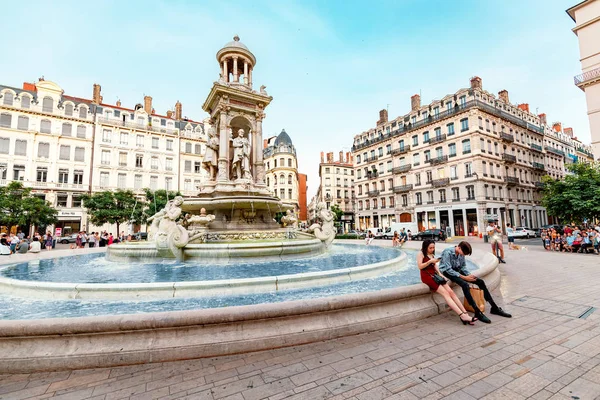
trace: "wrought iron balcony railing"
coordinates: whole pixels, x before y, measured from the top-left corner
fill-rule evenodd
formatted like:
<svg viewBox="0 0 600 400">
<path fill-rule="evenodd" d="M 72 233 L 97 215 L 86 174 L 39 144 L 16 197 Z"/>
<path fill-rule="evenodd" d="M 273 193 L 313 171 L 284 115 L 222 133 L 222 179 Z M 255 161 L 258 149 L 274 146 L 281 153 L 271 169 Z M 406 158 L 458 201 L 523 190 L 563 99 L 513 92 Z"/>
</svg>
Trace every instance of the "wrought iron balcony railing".
<svg viewBox="0 0 600 400">
<path fill-rule="evenodd" d="M 446 186 L 450 183 L 450 178 L 442 178 L 433 180 L 432 181 L 431 183 L 434 188 Z"/>
<path fill-rule="evenodd" d="M 432 137 L 430 138 L 429 143 L 430 145 L 442 142 L 442 141 L 446 140 L 446 134 L 440 134 L 442 135 Z"/>
<path fill-rule="evenodd" d="M 448 161 L 448 156 L 444 156 L 435 157 L 428 160 L 427 162 L 429 162 L 432 166 L 444 163 Z"/>
<path fill-rule="evenodd" d="M 410 146 L 403 146 L 405 147 L 395 148 L 397 149 L 392 149 L 391 154 L 394 155 L 398 155 L 406 153 L 410 151 Z"/>
<path fill-rule="evenodd" d="M 504 153 L 506 154 L 502 154 L 502 158 L 505 162 L 510 163 L 515 163 L 517 160 L 516 156 L 508 154 Z"/>
<path fill-rule="evenodd" d="M 581 74 L 574 77 L 574 84 L 580 88 L 580 89 L 584 90 L 583 87 L 600 80 L 600 67 L 594 69 Z"/>
<path fill-rule="evenodd" d="M 543 150 L 542 146 L 532 143 L 531 143 L 528 145 L 532 148 L 531 149 L 539 152 L 543 152 Z"/>
<path fill-rule="evenodd" d="M 407 164 L 405 165 L 404 165 L 392 168 L 392 173 L 395 174 L 405 173 L 409 171 L 410 171 L 411 167 L 412 167 L 411 164 Z"/>
<path fill-rule="evenodd" d="M 370 172 L 372 173 L 367 173 L 366 175 L 367 179 L 374 179 L 378 177 L 379 176 L 378 172 Z"/>
<path fill-rule="evenodd" d="M 539 182 L 534 182 L 535 187 L 539 189 L 543 189 L 545 185 L 543 184 L 545 183 L 541 182 L 537 181 Z"/>
<path fill-rule="evenodd" d="M 557 155 L 565 156 L 565 155 L 564 151 L 560 150 L 550 146 L 545 146 L 545 151 L 553 153 Z"/>
<path fill-rule="evenodd" d="M 379 190 L 372 190 L 367 192 L 368 196 L 378 196 L 380 192 Z"/>
<path fill-rule="evenodd" d="M 545 169 L 545 165 L 541 163 L 533 162 L 532 165 L 534 169 L 540 170 L 544 171 Z"/>
<path fill-rule="evenodd" d="M 505 176 L 505 181 L 507 184 L 508 185 L 515 185 L 519 184 L 519 178 L 515 177 L 513 177 L 507 176 L 506 178 Z"/>
<path fill-rule="evenodd" d="M 501 140 L 512 143 L 513 141 L 514 143 L 514 137 L 512 134 L 504 133 L 506 132 L 501 132 L 500 135 Z"/>
<path fill-rule="evenodd" d="M 404 193 L 408 192 L 413 189 L 413 185 L 411 184 L 406 184 L 408 185 L 394 186 L 393 188 L 393 192 L 396 193 Z"/>
</svg>

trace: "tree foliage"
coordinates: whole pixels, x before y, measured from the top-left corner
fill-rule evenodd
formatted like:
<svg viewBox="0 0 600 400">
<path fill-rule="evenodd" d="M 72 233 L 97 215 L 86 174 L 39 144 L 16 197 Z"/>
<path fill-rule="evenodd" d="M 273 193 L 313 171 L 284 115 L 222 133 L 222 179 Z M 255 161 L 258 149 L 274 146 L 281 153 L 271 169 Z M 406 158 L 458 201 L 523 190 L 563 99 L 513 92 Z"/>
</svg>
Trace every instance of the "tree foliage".
<svg viewBox="0 0 600 400">
<path fill-rule="evenodd" d="M 144 202 L 137 200 L 133 191 L 129 190 L 118 190 L 114 192 L 110 191 L 99 192 L 92 195 L 88 195 L 82 196 L 83 204 L 88 213 L 90 221 L 95 225 L 99 226 L 108 223 L 117 225 L 117 235 L 120 231 L 120 225 L 124 223 L 142 223 L 143 219 L 143 214 Z"/>
<path fill-rule="evenodd" d="M 557 217 L 561 221 L 565 223 L 572 223 L 580 224 L 587 220 L 591 221 L 596 218 L 600 218 L 600 163 L 574 163 L 567 167 L 571 173 L 566 175 L 563 180 L 555 180 L 546 175 L 543 179 L 544 186 L 543 193 L 542 204 L 546 209 L 549 215 Z"/>
<path fill-rule="evenodd" d="M 9 231 L 13 226 L 28 227 L 32 225 L 44 227 L 57 222 L 57 210 L 52 207 L 48 202 L 32 195 L 32 188 L 25 188 L 21 182 L 17 181 L 12 181 L 6 186 L 0 188 L 0 226 L 6 226 Z"/>
<path fill-rule="evenodd" d="M 148 188 L 144 188 L 145 196 L 145 206 L 143 210 L 142 222 L 146 222 L 147 218 L 152 216 L 164 208 L 169 200 L 173 200 L 177 196 L 183 196 L 179 191 L 169 191 L 162 189 L 153 191 Z"/>
<path fill-rule="evenodd" d="M 342 216 L 344 215 L 344 213 L 337 204 L 333 204 L 332 206 L 331 204 L 330 211 L 334 214 L 335 220 L 336 221 L 340 221 Z"/>
</svg>

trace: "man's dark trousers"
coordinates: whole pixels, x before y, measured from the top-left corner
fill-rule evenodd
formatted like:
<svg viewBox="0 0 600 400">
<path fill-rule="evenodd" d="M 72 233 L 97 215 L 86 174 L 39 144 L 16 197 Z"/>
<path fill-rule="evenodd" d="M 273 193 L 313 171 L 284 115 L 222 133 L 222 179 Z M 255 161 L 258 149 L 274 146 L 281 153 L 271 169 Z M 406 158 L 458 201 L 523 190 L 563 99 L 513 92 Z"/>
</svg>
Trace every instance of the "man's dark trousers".
<svg viewBox="0 0 600 400">
<path fill-rule="evenodd" d="M 469 284 L 473 284 L 479 287 L 484 293 L 484 299 L 490 304 L 492 309 L 498 308 L 490 294 L 485 283 L 482 279 L 478 278 L 473 282 L 468 282 L 458 277 L 452 276 L 444 273 L 444 276 L 462 288 L 465 298 L 474 310 L 479 310 L 477 305 L 471 294 Z"/>
</svg>

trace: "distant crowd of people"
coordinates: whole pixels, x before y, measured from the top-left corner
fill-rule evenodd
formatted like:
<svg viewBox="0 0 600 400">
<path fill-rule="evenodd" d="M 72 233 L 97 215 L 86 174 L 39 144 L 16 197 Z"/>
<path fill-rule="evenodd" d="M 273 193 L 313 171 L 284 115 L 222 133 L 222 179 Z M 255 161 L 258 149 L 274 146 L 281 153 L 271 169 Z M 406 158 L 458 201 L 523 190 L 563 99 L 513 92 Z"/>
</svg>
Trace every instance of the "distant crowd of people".
<svg viewBox="0 0 600 400">
<path fill-rule="evenodd" d="M 594 229 L 590 227 L 586 228 L 565 226 L 562 234 L 554 228 L 548 229 L 543 229 L 541 233 L 541 237 L 544 247 L 548 251 L 552 251 L 576 253 L 585 253 L 600 254 L 600 226 Z"/>
</svg>

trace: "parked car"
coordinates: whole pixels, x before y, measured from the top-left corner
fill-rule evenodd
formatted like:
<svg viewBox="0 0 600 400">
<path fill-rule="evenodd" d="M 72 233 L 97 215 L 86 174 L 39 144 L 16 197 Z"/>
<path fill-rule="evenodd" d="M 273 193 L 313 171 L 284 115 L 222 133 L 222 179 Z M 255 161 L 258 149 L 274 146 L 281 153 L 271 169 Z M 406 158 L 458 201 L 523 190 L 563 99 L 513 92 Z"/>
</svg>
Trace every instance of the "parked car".
<svg viewBox="0 0 600 400">
<path fill-rule="evenodd" d="M 541 229 L 539 228 L 532 228 L 531 231 L 532 229 L 535 233 L 535 237 L 541 237 Z"/>
<path fill-rule="evenodd" d="M 447 237 L 446 232 L 440 229 L 430 229 L 418 233 L 413 235 L 413 240 L 420 240 L 431 239 L 435 241 L 445 241 Z"/>
<path fill-rule="evenodd" d="M 77 238 L 78 234 L 74 234 L 67 236 L 63 236 L 59 238 L 58 239 L 57 241 L 62 244 L 75 243 Z"/>
<path fill-rule="evenodd" d="M 143 240 L 147 240 L 147 236 L 148 236 L 147 232 L 138 232 L 132 235 L 132 239 L 138 241 Z"/>
<path fill-rule="evenodd" d="M 515 230 L 515 237 L 524 237 L 528 239 L 531 237 L 536 237 L 536 232 L 533 230 L 526 227 L 516 227 Z"/>
<path fill-rule="evenodd" d="M 383 234 L 383 229 L 381 228 L 368 228 L 366 234 L 367 236 L 368 234 L 368 232 L 372 232 L 375 239 L 379 239 L 382 238 Z"/>
</svg>

